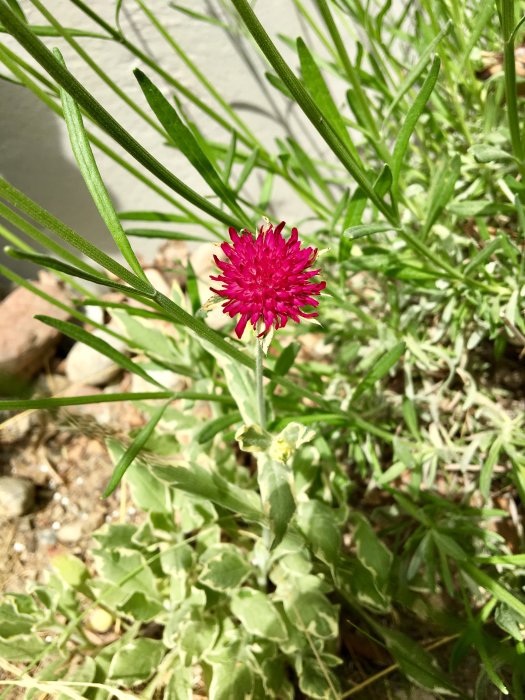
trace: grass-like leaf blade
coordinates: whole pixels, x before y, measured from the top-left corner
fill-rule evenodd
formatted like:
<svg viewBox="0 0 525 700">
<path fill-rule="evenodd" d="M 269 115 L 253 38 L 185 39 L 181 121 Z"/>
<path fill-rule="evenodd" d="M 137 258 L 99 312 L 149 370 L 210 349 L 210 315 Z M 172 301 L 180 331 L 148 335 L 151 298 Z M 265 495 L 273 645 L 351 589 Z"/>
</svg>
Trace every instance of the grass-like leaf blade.
<svg viewBox="0 0 525 700">
<path fill-rule="evenodd" d="M 351 403 L 353 403 L 374 385 L 378 381 L 386 375 L 390 370 L 399 360 L 404 353 L 406 348 L 405 342 L 401 341 L 384 354 L 367 373 L 358 385 L 353 393 Z"/>
<path fill-rule="evenodd" d="M 103 494 L 103 498 L 109 497 L 120 483 L 126 471 L 144 446 L 164 414 L 171 400 L 171 399 L 160 405 L 143 428 L 138 433 L 132 442 L 122 455 L 116 465 L 109 482 Z"/>
<path fill-rule="evenodd" d="M 424 82 L 418 95 L 408 111 L 396 141 L 392 157 L 391 166 L 394 192 L 396 191 L 402 164 L 408 145 L 410 138 L 419 119 L 422 114 L 435 86 L 439 73 L 441 63 L 439 57 L 435 56 L 428 74 Z"/>
<path fill-rule="evenodd" d="M 137 276 L 148 281 L 122 227 L 120 220 L 112 204 L 109 194 L 100 174 L 89 140 L 78 105 L 65 89 L 60 88 L 60 94 L 64 117 L 68 131 L 72 150 L 83 178 L 95 204 L 102 218 L 123 256 Z M 59 50 L 55 48 L 54 55 L 65 69 L 65 63 Z"/>
<path fill-rule="evenodd" d="M 200 174 L 210 187 L 241 221 L 248 221 L 247 217 L 239 206 L 232 191 L 219 175 L 199 144 L 192 131 L 185 125 L 175 108 L 168 101 L 161 92 L 142 71 L 136 69 L 134 73 L 149 105 L 172 140 L 184 155 Z"/>
</svg>

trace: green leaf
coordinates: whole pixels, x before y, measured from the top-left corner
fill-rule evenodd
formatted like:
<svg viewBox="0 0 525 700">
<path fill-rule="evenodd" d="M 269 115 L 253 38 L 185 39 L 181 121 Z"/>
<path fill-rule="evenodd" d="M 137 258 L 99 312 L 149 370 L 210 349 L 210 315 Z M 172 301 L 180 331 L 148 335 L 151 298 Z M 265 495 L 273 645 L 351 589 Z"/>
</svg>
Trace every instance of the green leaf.
<svg viewBox="0 0 525 700">
<path fill-rule="evenodd" d="M 163 602 L 157 588 L 157 582 L 143 555 L 137 551 L 110 551 L 105 544 L 106 548 L 93 550 L 93 555 L 97 564 L 97 570 L 104 584 L 99 597 L 101 603 L 111 606 L 122 605 L 134 594 L 138 592 L 142 592 L 148 601 Z M 112 537 L 108 544 L 115 546 Z"/>
<path fill-rule="evenodd" d="M 482 163 L 496 162 L 504 160 L 513 160 L 513 156 L 500 148 L 488 144 L 478 143 L 480 144 L 475 144 L 469 148 L 468 153 L 472 155 L 477 162 Z"/>
<path fill-rule="evenodd" d="M 203 565 L 202 571 L 199 577 L 199 581 L 203 584 L 215 590 L 223 592 L 237 589 L 246 579 L 252 570 L 250 566 L 240 554 L 238 549 L 234 545 L 224 544 L 219 544 L 206 550 L 200 561 Z"/>
<path fill-rule="evenodd" d="M 76 556 L 65 554 L 52 557 L 52 568 L 57 571 L 61 579 L 68 585 L 85 593 L 87 589 L 86 583 L 90 577 L 89 572 L 85 564 Z"/>
<path fill-rule="evenodd" d="M 520 615 L 523 620 L 525 620 L 525 604 L 502 585 L 483 571 L 467 561 L 460 563 L 461 569 L 480 586 L 484 588 L 489 592 L 501 603 L 506 605 Z"/>
<path fill-rule="evenodd" d="M 489 498 L 491 487 L 492 476 L 494 468 L 498 460 L 502 445 L 502 439 L 496 438 L 492 444 L 482 466 L 480 474 L 479 484 L 480 492 L 485 499 Z"/>
<path fill-rule="evenodd" d="M 126 482 L 130 489 L 133 501 L 137 507 L 148 512 L 171 513 L 169 493 L 165 485 L 153 476 L 148 465 L 135 458 L 146 442 L 158 421 L 166 409 L 165 404 L 158 408 L 148 423 L 139 432 L 127 450 L 115 439 L 107 439 L 107 446 L 112 460 L 116 465 L 112 477 L 102 497 L 107 497 L 116 487 L 126 473 Z M 140 439 L 140 445 L 131 452 L 133 445 Z M 151 430 L 145 432 L 150 426 Z"/>
<path fill-rule="evenodd" d="M 302 632 L 306 632 L 320 639 L 332 639 L 337 637 L 339 629 L 338 619 L 339 615 L 339 607 L 331 603 L 324 594 L 316 590 L 308 591 L 301 591 L 296 588 L 289 590 L 288 595 L 284 597 L 283 602 L 286 613 L 291 622 Z"/>
<path fill-rule="evenodd" d="M 396 191 L 398 183 L 400 171 L 410 138 L 419 119 L 431 95 L 437 80 L 440 68 L 440 60 L 438 56 L 435 56 L 428 74 L 417 97 L 412 104 L 408 111 L 396 141 L 392 157 L 391 167 L 393 180 L 393 190 Z"/>
<path fill-rule="evenodd" d="M 151 108 L 170 137 L 176 145 L 218 196 L 241 221 L 250 221 L 239 206 L 233 192 L 216 171 L 213 165 L 204 152 L 192 132 L 183 122 L 175 109 L 167 100 L 159 90 L 141 70 L 135 69 L 134 74 Z"/>
<path fill-rule="evenodd" d="M 27 20 L 22 9 L 19 4 L 18 0 L 6 0 L 6 1 L 9 6 L 18 16 L 22 21 L 27 22 Z"/>
<path fill-rule="evenodd" d="M 177 488 L 210 501 L 229 510 L 236 512 L 251 521 L 260 522 L 264 520 L 258 497 L 254 492 L 248 491 L 228 482 L 217 473 L 211 472 L 196 464 L 192 463 L 185 466 L 156 466 L 152 467 L 154 474 L 162 480 L 172 484 Z"/>
<path fill-rule="evenodd" d="M 59 320 L 43 315 L 36 315 L 35 318 L 52 327 L 55 328 L 65 335 L 75 340 L 86 344 L 112 360 L 124 369 L 140 376 L 148 382 L 163 388 L 161 384 L 149 376 L 139 365 L 135 363 L 122 353 L 118 351 L 107 342 L 101 338 L 95 336 L 84 329 L 69 322 Z"/>
<path fill-rule="evenodd" d="M 373 235 L 377 233 L 389 231 L 399 231 L 400 229 L 395 227 L 391 224 L 378 222 L 379 223 L 364 224 L 353 226 L 344 231 L 343 235 L 353 240 L 367 236 Z"/>
<path fill-rule="evenodd" d="M 84 125 L 80 110 L 74 99 L 61 87 L 60 94 L 64 117 L 66 123 L 73 152 L 83 178 L 99 212 L 121 253 L 137 276 L 147 282 L 146 277 L 127 238 L 98 169 Z M 53 52 L 58 61 L 65 68 L 65 63 L 59 50 L 55 48 Z"/>
<path fill-rule="evenodd" d="M 404 353 L 406 348 L 406 343 L 401 341 L 383 355 L 378 360 L 361 381 L 356 388 L 352 396 L 351 403 L 353 403 L 365 393 L 371 389 L 375 383 L 387 375 L 393 366 L 397 363 Z"/>
<path fill-rule="evenodd" d="M 140 430 L 129 446 L 121 456 L 116 465 L 109 482 L 103 494 L 104 499 L 110 496 L 117 487 L 126 472 L 152 434 L 159 421 L 160 421 L 171 400 L 158 407 L 144 427 Z M 140 490 L 140 485 L 138 471 L 141 471 L 141 467 L 135 464 L 135 473 L 131 477 L 132 488 Z M 163 511 L 166 506 L 164 505 Z"/>
<path fill-rule="evenodd" d="M 3 251 L 12 258 L 29 261 L 37 265 L 51 269 L 61 273 L 92 282 L 99 285 L 106 286 L 121 291 L 126 294 L 140 294 L 149 297 L 153 297 L 154 291 L 152 287 L 148 290 L 140 291 L 109 279 L 101 275 L 96 275 L 83 270 L 46 255 L 30 253 L 7 246 Z"/>
<path fill-rule="evenodd" d="M 260 455 L 258 459 L 258 479 L 263 507 L 268 516 L 273 537 L 271 549 L 275 548 L 282 540 L 285 535 L 296 508 L 289 481 L 288 472 L 284 465 L 264 455 Z"/>
<path fill-rule="evenodd" d="M 206 422 L 202 429 L 197 433 L 196 438 L 198 444 L 204 444 L 214 438 L 219 433 L 233 425 L 241 421 L 241 417 L 240 413 L 236 411 L 231 412 L 220 416 L 212 420 Z"/>
<path fill-rule="evenodd" d="M 232 612 L 240 621 L 244 628 L 252 635 L 276 642 L 284 642 L 288 637 L 286 627 L 277 609 L 263 592 L 250 588 L 244 588 L 232 594 L 230 603 Z"/>
<path fill-rule="evenodd" d="M 78 694 L 74 697 L 84 697 L 88 688 L 87 684 L 91 684 L 95 679 L 97 671 L 97 665 L 94 658 L 86 655 L 81 664 L 67 674 L 64 679 L 64 686 L 68 683 L 74 683 L 75 685 L 71 688 Z M 70 700 L 72 696 L 68 693 L 61 693 L 57 695 L 57 700 Z M 81 686 L 81 682 L 86 682 L 85 686 Z M 59 688 L 60 683 L 56 684 Z"/>
<path fill-rule="evenodd" d="M 157 669 L 166 651 L 161 641 L 147 638 L 139 638 L 125 644 L 117 650 L 111 661 L 108 673 L 108 678 L 123 684 L 128 687 L 147 680 Z"/>
<path fill-rule="evenodd" d="M 334 101 L 327 85 L 311 53 L 300 36 L 297 40 L 297 49 L 300 61 L 302 77 L 308 90 L 317 104 L 321 106 L 325 117 L 340 139 L 358 163 L 360 160 L 355 147 L 350 138 L 340 112 Z"/>
<path fill-rule="evenodd" d="M 436 37 L 432 40 L 421 54 L 416 64 L 411 68 L 398 88 L 386 113 L 384 120 L 386 122 L 399 102 L 417 80 L 427 66 L 430 57 L 441 40 L 448 32 L 453 23 L 450 19 Z"/>
<path fill-rule="evenodd" d="M 268 450 L 272 440 L 271 435 L 257 424 L 251 425 L 244 425 L 240 427 L 236 433 L 235 438 L 238 443 L 241 450 L 254 454 L 262 453 Z"/>
<path fill-rule="evenodd" d="M 211 683 L 209 689 L 209 700 L 233 700 L 233 698 L 246 699 L 253 697 L 254 679 L 252 671 L 248 665 L 240 660 L 233 658 L 226 661 L 213 665 L 213 670 Z"/>
<path fill-rule="evenodd" d="M 384 639 L 389 650 L 398 664 L 402 672 L 412 681 L 419 686 L 443 695 L 457 695 L 455 688 L 439 667 L 434 657 L 415 642 L 397 630 L 381 627 L 379 630 Z"/>
<path fill-rule="evenodd" d="M 27 635 L 20 635 L 11 637 L 7 639 L 0 637 L 0 658 L 6 661 L 22 662 L 31 661 L 42 653 L 46 646 L 45 642 L 35 634 L 29 634 Z"/>
<path fill-rule="evenodd" d="M 328 506 L 320 501 L 314 500 L 298 503 L 297 519 L 298 525 L 316 556 L 329 565 L 334 566 L 338 561 L 341 543 L 341 533 L 333 510 Z"/>
<path fill-rule="evenodd" d="M 361 562 L 372 574 L 378 585 L 379 589 L 383 591 L 386 587 L 388 582 L 393 559 L 393 555 L 378 537 L 372 528 L 370 523 L 364 516 L 356 512 L 351 516 L 356 526 L 353 535 L 355 543 L 357 557 Z"/>
<path fill-rule="evenodd" d="M 24 399 L 0 400 L 0 410 L 6 410 L 47 409 L 52 410 L 59 407 L 125 401 L 153 400 L 166 399 L 172 397 L 177 399 L 177 394 L 173 394 L 167 390 L 166 392 L 132 392 L 109 394 L 86 395 L 75 397 L 59 397 L 36 399 Z"/>
</svg>

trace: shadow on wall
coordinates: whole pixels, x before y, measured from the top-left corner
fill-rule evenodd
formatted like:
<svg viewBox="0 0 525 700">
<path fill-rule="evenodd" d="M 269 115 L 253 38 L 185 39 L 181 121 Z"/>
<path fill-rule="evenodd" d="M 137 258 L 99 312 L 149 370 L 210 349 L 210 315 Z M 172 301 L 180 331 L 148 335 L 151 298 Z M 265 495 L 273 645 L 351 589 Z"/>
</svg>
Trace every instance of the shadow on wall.
<svg viewBox="0 0 525 700">
<path fill-rule="evenodd" d="M 117 252 L 114 242 L 99 215 L 71 153 L 67 153 L 69 141 L 64 136 L 65 124 L 33 95 L 24 88 L 0 80 L 0 174 L 12 184 L 69 226 L 111 255 Z M 29 278 L 36 278 L 37 270 L 33 264 L 8 258 L 3 252 L 4 242 L 0 237 L 0 262 L 19 274 Z M 8 286 L 8 281 L 0 275 L 0 287 Z M 20 234 L 0 217 L 0 223 Z M 113 204 L 118 208 L 118 203 L 110 190 Z"/>
</svg>

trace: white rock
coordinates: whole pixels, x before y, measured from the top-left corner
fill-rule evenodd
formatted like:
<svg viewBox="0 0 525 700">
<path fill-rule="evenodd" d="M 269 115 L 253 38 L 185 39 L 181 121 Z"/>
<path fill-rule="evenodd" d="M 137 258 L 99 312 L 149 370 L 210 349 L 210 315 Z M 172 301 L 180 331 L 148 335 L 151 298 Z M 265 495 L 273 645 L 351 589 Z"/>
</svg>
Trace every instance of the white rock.
<svg viewBox="0 0 525 700">
<path fill-rule="evenodd" d="M 28 479 L 3 475 L 0 479 L 0 521 L 2 521 L 27 514 L 33 509 L 35 498 L 35 486 L 33 482 Z"/>
<path fill-rule="evenodd" d="M 65 373 L 72 384 L 91 384 L 97 386 L 103 386 L 113 379 L 121 369 L 109 358 L 83 343 L 77 342 L 72 347 L 65 360 Z M 102 330 L 97 329 L 93 332 L 93 336 L 103 339 L 115 349 L 121 352 L 126 352 L 127 344 Z M 118 331 L 116 324 L 110 323 L 108 327 L 112 330 Z"/>
<path fill-rule="evenodd" d="M 83 534 L 83 526 L 82 522 L 77 520 L 77 521 L 63 525 L 59 528 L 56 534 L 58 541 L 64 544 L 70 544 L 75 543 L 80 540 Z"/>
</svg>

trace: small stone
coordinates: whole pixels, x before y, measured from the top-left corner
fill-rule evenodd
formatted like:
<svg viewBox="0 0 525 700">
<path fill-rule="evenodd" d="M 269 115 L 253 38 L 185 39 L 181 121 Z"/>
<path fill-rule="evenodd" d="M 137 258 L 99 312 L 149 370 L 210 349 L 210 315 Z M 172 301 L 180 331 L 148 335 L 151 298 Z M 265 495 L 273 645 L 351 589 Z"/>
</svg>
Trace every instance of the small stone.
<svg viewBox="0 0 525 700">
<path fill-rule="evenodd" d="M 58 541 L 64 544 L 72 544 L 78 542 L 82 538 L 83 532 L 83 523 L 80 521 L 73 521 L 73 522 L 63 525 L 58 529 L 56 534 Z"/>
<path fill-rule="evenodd" d="M 7 444 L 11 444 L 20 441 L 29 434 L 32 430 L 42 423 L 42 415 L 34 411 L 25 411 L 10 417 L 0 425 L 0 442 Z"/>
<path fill-rule="evenodd" d="M 18 287 L 0 303 L 0 375 L 24 378 L 33 376 L 45 363 L 52 354 L 61 334 L 58 330 L 35 319 L 34 315 L 41 314 L 51 316 L 60 320 L 66 320 L 70 315 L 23 287 Z M 36 286 L 49 295 L 63 303 L 70 303 L 66 292 L 54 278 L 49 275 L 42 275 Z"/>
<path fill-rule="evenodd" d="M 44 528 L 37 531 L 37 539 L 39 544 L 43 546 L 48 546 L 50 547 L 55 545 L 57 541 L 57 538 L 55 533 L 52 529 L 48 528 Z"/>
<path fill-rule="evenodd" d="M 111 381 L 120 371 L 120 367 L 109 358 L 83 343 L 77 342 L 72 347 L 65 360 L 65 373 L 69 380 L 74 384 L 102 386 Z M 99 329 L 93 332 L 94 336 L 105 341 L 120 352 L 125 352 L 127 348 L 126 343 Z M 108 328 L 115 331 L 119 330 L 115 325 L 109 324 Z"/>
<path fill-rule="evenodd" d="M 88 615 L 88 625 L 92 631 L 102 634 L 107 633 L 113 625 L 113 618 L 111 614 L 102 608 L 96 608 Z"/>
<path fill-rule="evenodd" d="M 31 480 L 19 477 L 3 476 L 0 479 L 0 521 L 22 516 L 32 511 L 35 501 L 35 485 Z"/>
</svg>

